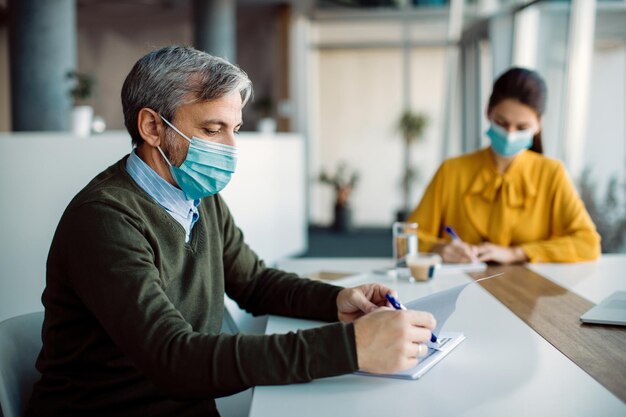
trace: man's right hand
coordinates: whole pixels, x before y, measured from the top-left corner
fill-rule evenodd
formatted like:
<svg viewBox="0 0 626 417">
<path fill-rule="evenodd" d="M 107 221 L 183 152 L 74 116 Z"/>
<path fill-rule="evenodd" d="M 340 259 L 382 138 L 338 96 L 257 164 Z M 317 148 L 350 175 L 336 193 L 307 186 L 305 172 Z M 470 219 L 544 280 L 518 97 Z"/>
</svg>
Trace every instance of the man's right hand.
<svg viewBox="0 0 626 417">
<path fill-rule="evenodd" d="M 431 313 L 409 310 L 394 310 L 383 307 L 354 321 L 356 345 L 359 370 L 375 373 L 393 373 L 410 368 L 416 365 L 419 357 L 425 355 L 429 349 L 424 343 L 430 340 L 432 330 L 437 324 Z"/>
</svg>

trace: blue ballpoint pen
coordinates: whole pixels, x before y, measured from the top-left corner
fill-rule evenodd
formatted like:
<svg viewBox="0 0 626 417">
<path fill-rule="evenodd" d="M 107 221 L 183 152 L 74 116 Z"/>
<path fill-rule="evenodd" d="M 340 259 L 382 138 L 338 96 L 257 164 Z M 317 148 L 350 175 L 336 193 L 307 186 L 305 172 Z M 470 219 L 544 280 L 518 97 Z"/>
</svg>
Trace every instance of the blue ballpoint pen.
<svg viewBox="0 0 626 417">
<path fill-rule="evenodd" d="M 448 233 L 452 239 L 458 241 L 462 241 L 461 239 L 453 228 L 449 226 L 445 226 L 445 230 L 447 234 Z"/>
<path fill-rule="evenodd" d="M 387 293 L 385 296 L 386 298 L 393 307 L 397 310 L 407 310 L 407 309 L 401 302 L 391 295 L 391 294 Z M 431 337 L 430 341 L 433 343 L 438 343 L 438 339 L 434 333 L 431 333 Z"/>
<path fill-rule="evenodd" d="M 449 234 L 453 241 L 463 242 L 459 235 L 456 232 L 451 226 L 445 226 L 445 232 Z M 478 260 L 475 255 L 471 255 L 471 259 L 474 263 L 478 262 Z"/>
</svg>

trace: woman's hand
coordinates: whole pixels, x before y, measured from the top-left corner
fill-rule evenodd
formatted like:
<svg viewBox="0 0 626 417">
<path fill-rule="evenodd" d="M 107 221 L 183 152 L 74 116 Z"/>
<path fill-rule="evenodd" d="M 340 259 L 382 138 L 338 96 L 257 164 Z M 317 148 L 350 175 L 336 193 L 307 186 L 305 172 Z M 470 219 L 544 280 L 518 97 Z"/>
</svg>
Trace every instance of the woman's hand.
<svg viewBox="0 0 626 417">
<path fill-rule="evenodd" d="M 476 247 L 477 252 L 476 253 L 478 260 L 482 262 L 494 262 L 505 265 L 529 261 L 525 253 L 521 247 L 506 247 L 487 242 L 485 242 Z"/>
<path fill-rule="evenodd" d="M 440 254 L 444 263 L 468 263 L 476 261 L 477 257 L 477 247 L 458 240 L 455 240 L 450 243 L 434 245 L 433 252 Z"/>
</svg>

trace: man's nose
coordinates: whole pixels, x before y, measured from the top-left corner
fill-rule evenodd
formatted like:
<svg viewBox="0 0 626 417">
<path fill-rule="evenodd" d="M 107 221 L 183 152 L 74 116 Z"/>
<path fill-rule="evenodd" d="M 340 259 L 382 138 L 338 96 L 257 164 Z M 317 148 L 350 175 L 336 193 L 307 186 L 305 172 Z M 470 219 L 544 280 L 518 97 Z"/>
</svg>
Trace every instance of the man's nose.
<svg viewBox="0 0 626 417">
<path fill-rule="evenodd" d="M 226 134 L 224 144 L 232 146 L 236 146 L 236 142 L 237 142 L 236 138 L 236 134 L 233 132 L 229 132 L 231 133 Z"/>
</svg>

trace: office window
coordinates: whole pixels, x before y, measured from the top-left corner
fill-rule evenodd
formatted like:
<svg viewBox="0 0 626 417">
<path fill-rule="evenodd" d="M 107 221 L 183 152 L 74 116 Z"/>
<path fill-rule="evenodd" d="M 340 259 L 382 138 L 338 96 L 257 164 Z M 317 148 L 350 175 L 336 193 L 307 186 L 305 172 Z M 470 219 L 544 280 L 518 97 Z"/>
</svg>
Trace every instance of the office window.
<svg viewBox="0 0 626 417">
<path fill-rule="evenodd" d="M 583 162 L 586 174 L 582 179 L 582 195 L 603 239 L 602 244 L 604 252 L 626 252 L 626 24 L 626 2 L 597 2 L 596 20 L 594 37 L 587 124 Z"/>
</svg>

